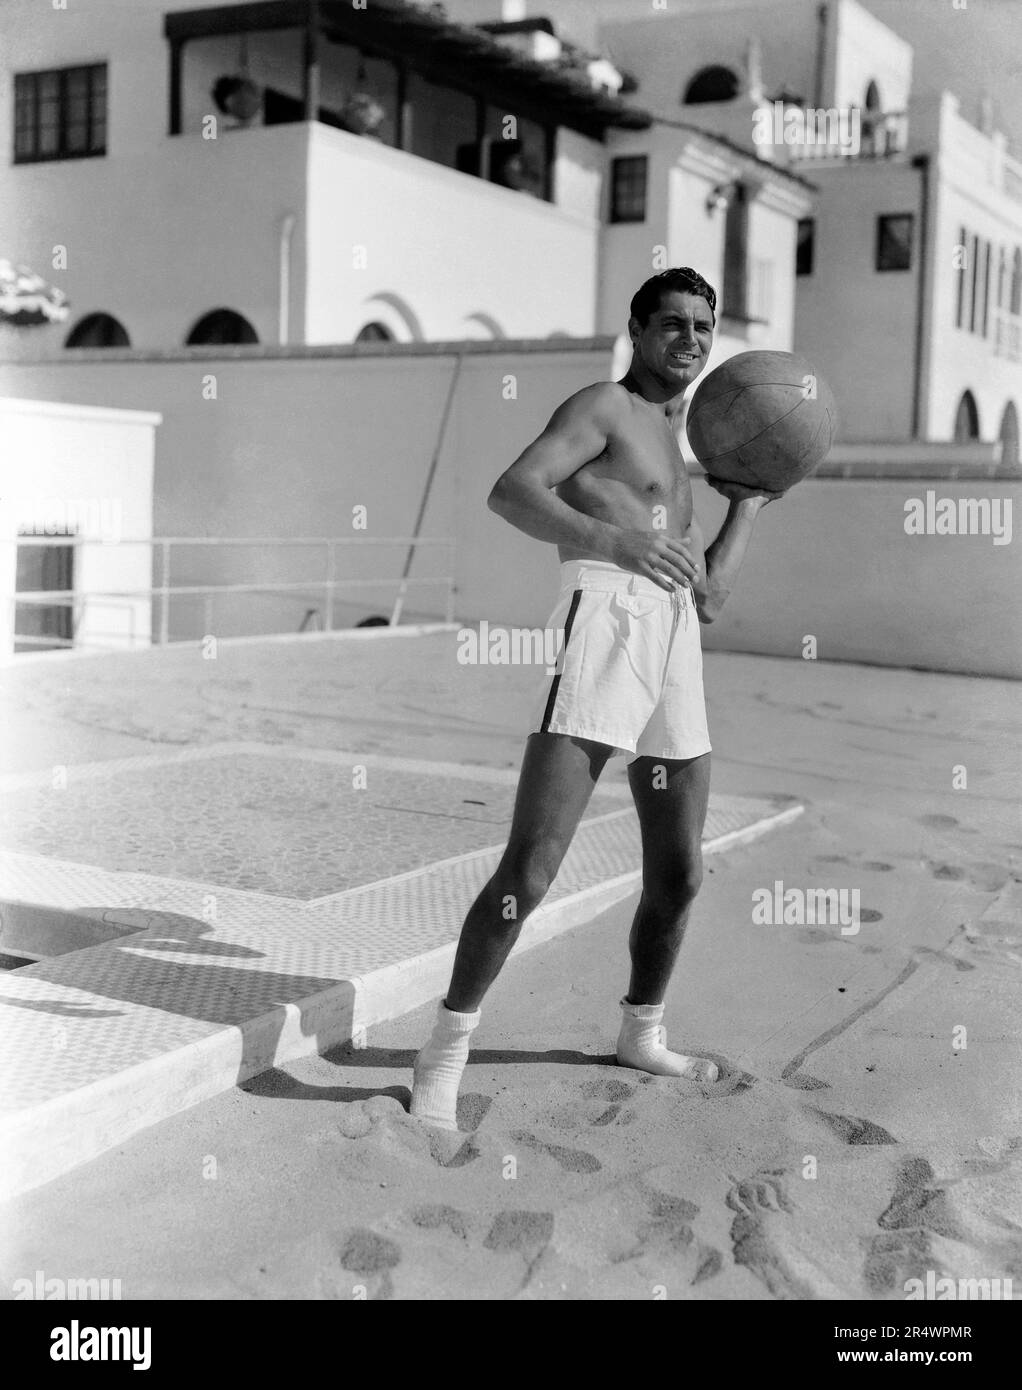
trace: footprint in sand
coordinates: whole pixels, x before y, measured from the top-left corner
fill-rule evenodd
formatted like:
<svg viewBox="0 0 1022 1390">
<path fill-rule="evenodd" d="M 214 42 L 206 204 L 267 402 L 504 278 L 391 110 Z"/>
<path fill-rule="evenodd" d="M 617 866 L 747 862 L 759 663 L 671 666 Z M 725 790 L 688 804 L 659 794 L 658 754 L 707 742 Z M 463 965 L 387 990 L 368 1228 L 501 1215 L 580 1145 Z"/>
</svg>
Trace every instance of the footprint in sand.
<svg viewBox="0 0 1022 1390">
<path fill-rule="evenodd" d="M 784 1186 L 785 1170 L 765 1170 L 741 1180 L 734 1178 L 725 1200 L 728 1208 L 735 1213 L 730 1230 L 733 1260 L 762 1282 L 774 1298 L 786 1300 L 810 1300 L 817 1296 L 811 1286 L 797 1275 L 782 1252 L 782 1244 L 789 1231 L 794 1210 Z"/>
<path fill-rule="evenodd" d="M 815 1107 L 808 1107 L 808 1113 L 822 1120 L 829 1130 L 848 1145 L 879 1145 L 894 1144 L 898 1142 L 887 1130 L 867 1119 L 825 1112 Z"/>
<path fill-rule="evenodd" d="M 580 1173 L 591 1173 L 602 1170 L 602 1164 L 595 1156 L 585 1151 L 548 1143 L 539 1139 L 534 1135 L 526 1131 L 513 1131 L 511 1135 L 512 1140 L 531 1150 L 544 1154 L 554 1160 L 565 1172 Z"/>
<path fill-rule="evenodd" d="M 893 865 L 885 861 L 871 860 L 855 860 L 843 855 L 833 854 L 820 854 L 814 856 L 814 862 L 818 864 L 847 864 L 860 869 L 872 872 L 886 872 L 893 871 Z"/>
<path fill-rule="evenodd" d="M 570 1097 L 564 1104 L 558 1104 L 546 1109 L 543 1116 L 544 1122 L 558 1129 L 577 1131 L 585 1127 L 602 1127 L 613 1123 L 628 1124 L 634 1119 L 634 1112 L 629 1110 L 622 1111 L 622 1107 L 636 1095 L 639 1085 L 650 1083 L 653 1077 L 645 1077 L 635 1084 L 616 1078 L 602 1078 L 590 1080 L 571 1090 Z"/>
<path fill-rule="evenodd" d="M 863 1277 L 872 1297 L 882 1297 L 891 1293 L 904 1298 L 904 1283 L 911 1278 L 925 1279 L 927 1269 L 936 1269 L 939 1264 L 931 1248 L 931 1237 L 937 1235 L 954 1240 L 964 1239 L 944 1192 L 934 1185 L 934 1172 L 928 1161 L 921 1157 L 909 1157 L 900 1163 L 896 1173 L 894 1193 L 887 1207 L 876 1220 L 881 1233 L 871 1239 L 863 1269 Z"/>
<path fill-rule="evenodd" d="M 1006 966 L 1016 971 L 1022 967 L 1022 937 L 1018 923 L 994 919 L 976 921 L 966 925 L 965 939 L 967 954 L 981 965 L 990 964 L 1002 971 Z"/>
<path fill-rule="evenodd" d="M 658 1277 L 669 1286 L 681 1284 L 691 1287 L 715 1276 L 725 1266 L 722 1252 L 696 1237 L 692 1226 L 700 1211 L 698 1205 L 687 1198 L 655 1188 L 645 1178 L 637 1181 L 629 1180 L 603 1194 L 604 1200 L 611 1199 L 615 1217 L 624 1216 L 630 1206 L 638 1205 L 644 1213 L 634 1224 L 634 1240 L 616 1240 L 607 1251 L 608 1262 L 613 1266 L 644 1260 L 659 1271 Z M 633 1211 L 632 1220 L 640 1213 Z"/>
<path fill-rule="evenodd" d="M 366 1290 L 363 1296 L 367 1296 L 373 1301 L 387 1300 L 393 1296 L 393 1286 L 391 1271 L 401 1262 L 401 1252 L 396 1243 L 366 1228 L 356 1228 L 347 1235 L 338 1254 L 341 1268 L 358 1277 L 356 1282 Z M 375 1291 L 369 1296 L 369 1284 L 375 1284 Z"/>
<path fill-rule="evenodd" d="M 898 1165 L 891 1202 L 876 1220 L 880 1232 L 871 1240 L 863 1271 L 864 1282 L 875 1297 L 905 1298 L 905 1282 L 911 1278 L 926 1280 L 927 1271 L 934 1271 L 937 1277 L 974 1277 L 978 1268 L 985 1277 L 1022 1277 L 1022 1229 L 1003 1213 L 1003 1188 L 976 1186 L 1014 1167 L 1022 1156 L 1022 1139 L 986 1137 L 977 1142 L 985 1157 L 965 1159 L 959 1173 L 938 1179 L 928 1160 L 920 1156 L 907 1157 Z M 962 1183 L 964 1195 L 957 1205 L 952 1200 L 953 1190 Z M 1018 1186 L 1012 1179 L 1011 1191 Z"/>
<path fill-rule="evenodd" d="M 470 1232 L 470 1217 L 449 1205 L 425 1205 L 412 1209 L 408 1214 L 413 1225 L 420 1229 L 429 1231 L 448 1230 L 463 1241 L 468 1241 Z"/>
<path fill-rule="evenodd" d="M 790 1088 L 808 1091 L 822 1089 L 830 1089 L 830 1084 L 804 1072 L 794 1072 L 788 1075 L 781 1075 L 781 1082 Z"/>
<path fill-rule="evenodd" d="M 466 1290 L 473 1288 L 473 1279 L 492 1278 L 493 1269 L 480 1262 L 481 1251 L 519 1255 L 525 1262 L 524 1278 L 508 1289 L 508 1297 L 523 1290 L 530 1281 L 537 1264 L 549 1246 L 553 1235 L 555 1220 L 553 1212 L 524 1209 L 506 1209 L 491 1217 L 482 1212 L 469 1213 L 446 1204 L 424 1204 L 389 1216 L 388 1225 L 406 1244 L 420 1233 L 427 1244 L 414 1247 L 420 1274 L 424 1249 L 456 1263 L 451 1271 L 466 1282 Z M 442 1245 L 429 1241 L 430 1236 L 448 1237 L 445 1257 Z M 506 1276 L 500 1276 L 496 1282 L 503 1285 Z"/>
<path fill-rule="evenodd" d="M 923 862 L 933 878 L 939 881 L 963 882 L 982 892 L 999 892 L 1011 878 L 1011 870 L 1003 864 L 988 862 L 971 862 L 964 865 L 941 861 L 927 859 Z"/>
</svg>

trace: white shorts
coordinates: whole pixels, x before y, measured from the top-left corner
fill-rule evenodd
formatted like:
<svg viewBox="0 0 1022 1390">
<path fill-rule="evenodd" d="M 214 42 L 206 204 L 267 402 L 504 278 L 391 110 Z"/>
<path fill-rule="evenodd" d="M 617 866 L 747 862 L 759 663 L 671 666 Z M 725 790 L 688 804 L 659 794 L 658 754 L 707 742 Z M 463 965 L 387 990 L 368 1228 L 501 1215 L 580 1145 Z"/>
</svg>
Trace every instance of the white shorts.
<svg viewBox="0 0 1022 1390">
<path fill-rule="evenodd" d="M 672 594 L 646 578 L 632 574 L 609 562 L 584 560 L 561 563 L 561 591 L 547 627 L 564 632 L 556 672 L 544 687 L 534 709 L 530 730 L 571 735 L 608 745 L 633 759 L 644 756 L 686 760 L 711 752 L 703 692 L 700 626 L 691 590 L 680 586 Z"/>
</svg>

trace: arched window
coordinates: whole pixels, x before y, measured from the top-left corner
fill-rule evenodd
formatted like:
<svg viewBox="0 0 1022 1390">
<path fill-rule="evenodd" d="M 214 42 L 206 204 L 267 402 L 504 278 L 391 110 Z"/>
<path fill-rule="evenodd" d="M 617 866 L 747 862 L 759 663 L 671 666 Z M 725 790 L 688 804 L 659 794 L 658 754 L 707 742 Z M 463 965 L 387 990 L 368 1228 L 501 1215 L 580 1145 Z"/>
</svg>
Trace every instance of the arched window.
<svg viewBox="0 0 1022 1390">
<path fill-rule="evenodd" d="M 1019 419 L 1014 402 L 1010 401 L 1005 406 L 1000 425 L 999 436 L 1002 445 L 1001 464 L 1018 467 L 1020 460 Z"/>
<path fill-rule="evenodd" d="M 869 153 L 881 153 L 879 146 L 879 129 L 882 119 L 882 114 L 879 90 L 875 81 L 870 80 L 866 89 L 862 122 L 862 139 L 865 150 Z"/>
<path fill-rule="evenodd" d="M 706 66 L 694 75 L 685 90 L 682 105 L 728 101 L 738 95 L 740 83 L 737 74 L 731 69 L 720 65 Z"/>
<path fill-rule="evenodd" d="M 186 339 L 186 345 L 256 344 L 259 340 L 254 329 L 247 319 L 230 309 L 218 309 L 203 316 L 192 328 Z"/>
<path fill-rule="evenodd" d="M 954 442 L 963 443 L 980 438 L 978 411 L 975 399 L 970 391 L 966 389 L 959 402 L 955 420 L 954 435 Z"/>
<path fill-rule="evenodd" d="M 127 332 L 121 323 L 111 315 L 100 312 L 87 315 L 69 333 L 64 345 L 67 348 L 96 347 L 103 348 L 130 347 L 130 340 Z"/>
<path fill-rule="evenodd" d="M 1016 247 L 1013 258 L 1010 297 L 1010 312 L 1017 315 L 1022 313 L 1022 249 Z"/>
<path fill-rule="evenodd" d="M 354 342 L 371 342 L 394 341 L 394 336 L 385 325 L 377 321 L 373 321 L 364 325 L 359 331 L 355 338 Z"/>
</svg>

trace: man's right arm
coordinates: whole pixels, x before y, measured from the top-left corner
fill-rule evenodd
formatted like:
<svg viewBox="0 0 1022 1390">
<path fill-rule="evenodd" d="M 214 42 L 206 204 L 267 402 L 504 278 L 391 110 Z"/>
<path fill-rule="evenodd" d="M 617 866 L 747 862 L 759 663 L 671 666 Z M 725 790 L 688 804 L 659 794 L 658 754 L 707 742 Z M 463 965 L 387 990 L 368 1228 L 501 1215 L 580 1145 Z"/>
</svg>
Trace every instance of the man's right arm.
<svg viewBox="0 0 1022 1390">
<path fill-rule="evenodd" d="M 613 542 L 619 528 L 582 513 L 556 496 L 553 489 L 603 452 L 614 427 L 614 418 L 622 403 L 617 397 L 620 388 L 610 383 L 601 383 L 582 389 L 557 408 L 543 432 L 498 479 L 489 496 L 487 505 L 511 524 L 536 539 L 575 548 L 610 559 Z"/>
</svg>

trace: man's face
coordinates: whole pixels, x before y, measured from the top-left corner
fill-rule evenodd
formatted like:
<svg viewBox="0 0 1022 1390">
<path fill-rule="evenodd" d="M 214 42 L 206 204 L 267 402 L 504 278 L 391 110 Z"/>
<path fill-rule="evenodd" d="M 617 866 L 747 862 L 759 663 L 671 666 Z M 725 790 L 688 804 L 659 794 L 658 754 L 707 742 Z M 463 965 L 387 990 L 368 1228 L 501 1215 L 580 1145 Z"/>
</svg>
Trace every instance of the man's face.
<svg viewBox="0 0 1022 1390">
<path fill-rule="evenodd" d="M 652 376 L 663 385 L 682 391 L 692 384 L 705 367 L 712 346 L 714 319 L 708 303 L 702 296 L 683 291 L 673 290 L 662 295 L 659 308 L 651 314 L 645 326 L 641 326 L 635 318 L 630 321 L 631 336 L 636 353 Z"/>
</svg>

